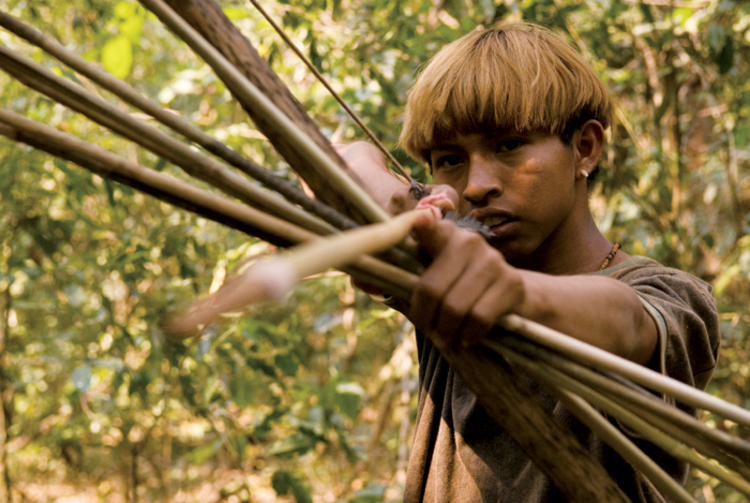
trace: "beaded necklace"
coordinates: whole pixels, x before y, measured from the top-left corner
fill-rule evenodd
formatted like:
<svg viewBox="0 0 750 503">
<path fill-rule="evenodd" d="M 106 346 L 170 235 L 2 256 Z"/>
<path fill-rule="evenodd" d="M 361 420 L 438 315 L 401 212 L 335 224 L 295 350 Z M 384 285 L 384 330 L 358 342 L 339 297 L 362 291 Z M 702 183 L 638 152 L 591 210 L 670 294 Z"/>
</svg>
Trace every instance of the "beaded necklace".
<svg viewBox="0 0 750 503">
<path fill-rule="evenodd" d="M 620 247 L 620 243 L 615 243 L 615 244 L 612 249 L 606 257 L 600 267 L 599 270 L 603 270 L 607 268 L 611 261 L 615 256 L 617 252 Z"/>
</svg>

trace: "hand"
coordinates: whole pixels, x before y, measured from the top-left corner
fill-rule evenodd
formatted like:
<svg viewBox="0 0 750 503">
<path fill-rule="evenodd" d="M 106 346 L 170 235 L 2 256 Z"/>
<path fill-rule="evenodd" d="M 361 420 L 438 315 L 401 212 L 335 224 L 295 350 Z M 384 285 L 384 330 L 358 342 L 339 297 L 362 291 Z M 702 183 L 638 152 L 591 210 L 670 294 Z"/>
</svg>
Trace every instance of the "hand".
<svg viewBox="0 0 750 503">
<path fill-rule="evenodd" d="M 442 347 L 457 343 L 468 345 L 478 343 L 490 330 L 501 316 L 518 311 L 525 300 L 526 294 L 522 273 L 507 263 L 500 252 L 494 249 L 478 234 L 461 229 L 449 221 L 432 222 L 426 219 L 413 229 L 416 239 L 433 258 L 433 262 L 422 276 L 412 295 L 410 318 L 417 328 L 429 334 L 436 345 Z"/>
<path fill-rule="evenodd" d="M 370 143 L 359 141 L 348 145 L 340 144 L 332 145 L 354 173 L 358 176 L 364 187 L 382 207 L 392 215 L 400 214 L 415 208 L 418 201 L 408 181 L 390 171 L 387 166 L 385 157 L 379 149 Z M 459 196 L 453 188 L 447 185 L 427 185 L 428 194 L 436 195 L 442 193 L 451 201 L 453 209 L 457 207 Z"/>
</svg>

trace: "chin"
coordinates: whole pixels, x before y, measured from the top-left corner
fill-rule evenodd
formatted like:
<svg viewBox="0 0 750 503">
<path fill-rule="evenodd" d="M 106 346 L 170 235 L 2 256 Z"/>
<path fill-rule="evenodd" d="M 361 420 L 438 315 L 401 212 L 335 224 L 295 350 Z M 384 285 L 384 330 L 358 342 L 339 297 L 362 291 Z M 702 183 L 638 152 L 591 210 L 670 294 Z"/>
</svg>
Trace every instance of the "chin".
<svg viewBox="0 0 750 503">
<path fill-rule="evenodd" d="M 535 256 L 535 252 L 538 250 L 539 246 L 531 246 L 527 243 L 523 243 L 516 241 L 511 241 L 496 239 L 488 239 L 490 245 L 501 253 L 506 261 L 511 265 L 518 268 L 527 269 L 534 269 L 539 260 Z"/>
<path fill-rule="evenodd" d="M 491 246 L 502 254 L 506 261 L 512 264 L 515 261 L 521 260 L 528 255 L 515 243 L 504 240 L 490 238 L 488 242 Z"/>
</svg>

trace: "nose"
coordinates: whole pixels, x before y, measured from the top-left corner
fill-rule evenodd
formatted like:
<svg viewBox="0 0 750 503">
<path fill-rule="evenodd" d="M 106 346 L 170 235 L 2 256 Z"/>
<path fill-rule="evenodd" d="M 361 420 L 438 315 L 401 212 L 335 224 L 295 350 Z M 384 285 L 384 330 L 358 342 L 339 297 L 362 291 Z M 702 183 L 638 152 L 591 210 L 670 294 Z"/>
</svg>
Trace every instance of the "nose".
<svg viewBox="0 0 750 503">
<path fill-rule="evenodd" d="M 478 205 L 487 204 L 490 199 L 500 196 L 504 190 L 501 182 L 498 177 L 497 166 L 490 160 L 480 156 L 476 156 L 470 160 L 467 183 L 465 188 L 462 193 L 462 197 L 473 205 Z"/>
</svg>

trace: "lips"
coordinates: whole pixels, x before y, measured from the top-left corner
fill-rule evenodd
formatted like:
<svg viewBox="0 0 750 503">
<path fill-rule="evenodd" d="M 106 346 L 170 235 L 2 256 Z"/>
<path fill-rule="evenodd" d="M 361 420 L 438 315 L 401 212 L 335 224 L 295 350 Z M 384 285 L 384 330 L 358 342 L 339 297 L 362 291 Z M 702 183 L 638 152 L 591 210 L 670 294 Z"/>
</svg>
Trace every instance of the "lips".
<svg viewBox="0 0 750 503">
<path fill-rule="evenodd" d="M 474 211 L 470 214 L 491 229 L 498 228 L 510 222 L 518 220 L 515 216 L 508 212 L 503 211 L 499 211 L 495 209 L 483 209 Z"/>
<path fill-rule="evenodd" d="M 481 221 L 486 226 L 490 228 L 501 225 L 510 219 L 506 217 L 501 217 L 495 216 L 497 217 L 490 217 Z"/>
</svg>

